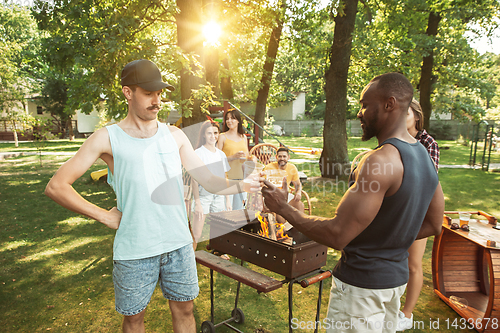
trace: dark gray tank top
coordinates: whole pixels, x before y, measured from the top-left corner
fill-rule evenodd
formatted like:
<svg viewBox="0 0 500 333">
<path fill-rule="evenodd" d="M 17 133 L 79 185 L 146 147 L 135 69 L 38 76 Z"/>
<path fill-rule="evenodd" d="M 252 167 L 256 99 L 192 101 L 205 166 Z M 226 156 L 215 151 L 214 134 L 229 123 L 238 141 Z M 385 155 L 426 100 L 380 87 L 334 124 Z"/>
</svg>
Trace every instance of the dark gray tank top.
<svg viewBox="0 0 500 333">
<path fill-rule="evenodd" d="M 390 138 L 380 145 L 390 144 L 397 148 L 400 154 L 404 169 L 404 174 L 401 186 L 395 194 L 389 197 L 385 197 L 378 213 L 370 225 L 343 249 L 341 258 L 334 269 L 334 276 L 344 282 L 358 287 L 370 289 L 382 289 L 398 287 L 407 283 L 409 275 L 407 257 L 408 259 L 408 249 L 414 241 L 419 231 L 428 208 L 438 184 L 438 176 L 433 163 L 426 149 L 418 142 L 412 144 L 395 138 Z M 390 165 L 386 165 L 386 171 L 390 172 Z"/>
</svg>

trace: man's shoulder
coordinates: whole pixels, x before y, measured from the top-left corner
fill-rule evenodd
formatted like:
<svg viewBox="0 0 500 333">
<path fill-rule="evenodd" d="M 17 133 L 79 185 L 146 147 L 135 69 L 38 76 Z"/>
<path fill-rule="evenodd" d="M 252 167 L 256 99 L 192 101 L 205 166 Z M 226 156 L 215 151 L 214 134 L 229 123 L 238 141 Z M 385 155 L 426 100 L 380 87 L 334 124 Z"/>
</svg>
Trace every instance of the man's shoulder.
<svg viewBox="0 0 500 333">
<path fill-rule="evenodd" d="M 183 131 L 176 126 L 166 124 L 162 123 L 159 122 L 159 126 L 164 126 L 169 129 L 169 131 L 173 134 L 179 132 L 179 131 L 181 132 Z"/>
<path fill-rule="evenodd" d="M 360 162 L 360 166 L 363 166 L 364 171 L 370 173 L 374 170 L 385 170 L 390 164 L 391 170 L 395 170 L 398 166 L 402 167 L 402 163 L 400 154 L 398 148 L 390 144 L 385 144 L 364 155 Z"/>
<path fill-rule="evenodd" d="M 272 162 L 268 164 L 267 164 L 264 169 L 267 170 L 276 169 L 280 166 L 278 166 L 278 162 Z"/>
<path fill-rule="evenodd" d="M 108 127 L 111 127 L 109 126 L 101 128 L 92 134 L 87 140 L 88 141 L 94 142 L 94 141 L 106 144 L 107 143 L 109 143 L 110 134 L 109 133 Z"/>
</svg>

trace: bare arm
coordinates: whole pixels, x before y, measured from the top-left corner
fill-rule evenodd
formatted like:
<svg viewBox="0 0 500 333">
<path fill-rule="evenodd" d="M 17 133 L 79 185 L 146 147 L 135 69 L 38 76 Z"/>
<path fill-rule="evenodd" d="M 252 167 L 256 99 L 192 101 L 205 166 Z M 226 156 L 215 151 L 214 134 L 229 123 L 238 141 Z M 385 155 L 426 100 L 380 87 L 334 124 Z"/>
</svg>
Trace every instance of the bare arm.
<svg viewBox="0 0 500 333">
<path fill-rule="evenodd" d="M 361 161 L 355 184 L 344 195 L 333 218 L 326 218 L 306 215 L 286 203 L 286 182 L 282 191 L 266 181 L 262 191 L 268 208 L 272 211 L 282 216 L 301 232 L 311 239 L 335 249 L 341 250 L 363 231 L 373 221 L 379 210 L 385 195 L 389 195 L 397 190 L 401 183 L 403 173 L 402 166 L 398 153 L 394 151 L 395 147 L 389 146 L 372 153 Z M 372 168 L 364 167 L 370 164 L 381 163 L 386 163 L 391 160 L 395 165 L 393 174 L 375 174 L 368 171 Z M 371 191 L 369 187 L 374 182 L 380 185 L 377 191 Z"/>
<path fill-rule="evenodd" d="M 259 186 L 257 182 L 253 183 L 241 181 L 230 180 L 213 175 L 200 158 L 196 154 L 186 135 L 180 130 L 174 127 L 169 127 L 175 139 L 179 148 L 179 152 L 183 166 L 189 173 L 203 188 L 212 193 L 223 195 L 227 195 L 239 193 L 244 191 L 249 192 L 253 192 L 257 190 Z"/>
<path fill-rule="evenodd" d="M 85 173 L 96 160 L 106 154 L 111 157 L 111 147 L 109 141 L 109 136 L 106 129 L 101 129 L 88 138 L 74 156 L 62 165 L 46 186 L 45 194 L 62 206 L 70 210 L 96 220 L 113 229 L 117 229 L 119 225 L 121 217 L 121 213 L 115 207 L 108 211 L 93 204 L 83 198 L 72 186 L 74 182 Z"/>
<path fill-rule="evenodd" d="M 217 142 L 217 148 L 221 150 L 223 149 L 224 143 L 226 139 L 226 135 L 223 133 L 222 132 L 219 136 L 219 140 Z"/>
<path fill-rule="evenodd" d="M 296 180 L 298 181 L 294 181 L 290 182 L 293 184 L 295 190 L 294 197 L 296 200 L 300 200 L 301 199 L 301 195 L 302 185 L 300 181 L 301 180 Z"/>
<path fill-rule="evenodd" d="M 193 194 L 195 202 L 195 209 L 194 213 L 196 218 L 201 219 L 203 215 L 203 210 L 200 199 L 198 183 L 193 179 L 191 181 L 191 185 L 193 190 Z"/>
<path fill-rule="evenodd" d="M 423 223 L 419 232 L 416 239 L 425 238 L 434 235 L 438 235 L 441 233 L 442 227 L 445 204 L 443 191 L 442 190 L 440 182 L 436 189 L 424 219 Z"/>
</svg>

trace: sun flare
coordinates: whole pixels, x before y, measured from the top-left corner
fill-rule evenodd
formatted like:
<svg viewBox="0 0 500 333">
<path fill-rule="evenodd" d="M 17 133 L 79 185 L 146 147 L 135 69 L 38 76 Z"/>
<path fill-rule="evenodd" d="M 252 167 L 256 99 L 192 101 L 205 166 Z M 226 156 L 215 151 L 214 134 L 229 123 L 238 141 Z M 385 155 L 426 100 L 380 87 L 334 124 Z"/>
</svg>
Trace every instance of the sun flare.
<svg viewBox="0 0 500 333">
<path fill-rule="evenodd" d="M 219 24 L 213 21 L 209 21 L 203 28 L 203 34 L 205 38 L 206 43 L 213 45 L 217 44 L 222 32 L 221 28 Z"/>
</svg>

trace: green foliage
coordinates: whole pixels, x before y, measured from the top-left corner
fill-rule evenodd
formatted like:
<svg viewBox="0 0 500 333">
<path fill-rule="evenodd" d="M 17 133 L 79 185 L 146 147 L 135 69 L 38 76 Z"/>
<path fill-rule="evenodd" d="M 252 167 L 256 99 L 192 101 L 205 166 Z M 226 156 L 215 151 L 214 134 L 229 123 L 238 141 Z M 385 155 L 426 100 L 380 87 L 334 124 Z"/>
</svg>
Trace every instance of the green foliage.
<svg viewBox="0 0 500 333">
<path fill-rule="evenodd" d="M 193 90 L 190 99 L 181 101 L 180 104 L 182 115 L 184 117 L 190 117 L 192 114 L 192 106 L 199 101 L 200 105 L 201 111 L 209 116 L 210 113 L 208 107 L 215 104 L 215 96 L 212 89 L 211 85 L 206 85 L 200 85 L 199 89 Z"/>
<path fill-rule="evenodd" d="M 55 138 L 53 134 L 52 135 L 53 125 L 51 119 L 39 117 L 28 116 L 26 116 L 28 127 L 22 132 L 25 134 L 30 133 L 33 138 L 33 143 L 38 150 L 39 160 L 40 166 L 42 166 L 42 153 L 46 145 L 47 141 Z"/>
<path fill-rule="evenodd" d="M 480 118 L 486 108 L 486 102 L 492 98 L 495 86 L 491 84 L 487 63 L 468 45 L 465 33 L 473 21 L 487 26 L 500 5 L 495 1 L 487 1 L 480 4 L 470 1 L 460 3 L 435 1 L 412 0 L 406 1 L 363 2 L 358 14 L 349 71 L 349 101 L 351 113 L 356 109 L 360 93 L 369 80 L 375 76 L 386 72 L 397 71 L 405 74 L 416 88 L 416 96 L 418 100 L 418 92 L 422 59 L 429 54 L 430 50 L 434 50 L 434 94 L 432 99 L 433 109 L 437 114 L 450 112 L 459 117 Z M 433 38 L 426 35 L 427 19 L 431 10 L 437 10 L 443 18 L 438 29 L 438 36 Z"/>
<path fill-rule="evenodd" d="M 52 10 L 42 10 L 34 15 L 38 21 L 40 29 L 51 34 L 43 40 L 43 56 L 48 65 L 67 78 L 68 93 L 67 108 L 73 110 L 79 109 L 89 114 L 105 95 L 108 115 L 112 117 L 123 117 L 126 113 L 126 104 L 122 97 L 119 81 L 121 70 L 125 64 L 132 60 L 146 58 L 156 62 L 160 68 L 167 68 L 172 72 L 180 69 L 182 56 L 175 44 L 175 32 L 174 17 L 176 10 L 175 3 L 158 1 L 143 2 L 111 1 L 66 1 L 57 2 Z M 176 83 L 168 80 L 172 84 Z"/>
<path fill-rule="evenodd" d="M 313 1 L 303 2 L 301 6 L 294 7 L 287 23 L 288 28 L 284 29 L 277 60 L 275 66 L 275 76 L 272 83 L 271 91 L 277 91 L 270 96 L 271 104 L 274 98 L 280 94 L 303 91 L 307 92 L 306 99 L 306 113 L 313 119 L 322 119 L 321 111 L 315 113 L 314 108 L 325 100 L 324 85 L 324 73 L 326 68 L 327 52 L 333 40 L 333 23 L 329 20 L 327 10 L 318 10 L 318 4 Z"/>
<path fill-rule="evenodd" d="M 77 108 L 88 114 L 105 99 L 106 119 L 120 119 L 126 115 L 127 109 L 119 83 L 120 71 L 127 62 L 139 58 L 152 59 L 165 71 L 163 79 L 179 88 L 179 71 L 184 68 L 200 78 L 203 74 L 203 57 L 182 52 L 177 46 L 176 14 L 178 9 L 174 1 L 157 0 L 131 3 L 125 0 L 85 1 L 68 0 L 56 1 L 53 6 L 46 6 L 45 1 L 37 0 L 38 8 L 31 12 L 38 22 L 39 32 L 26 9 L 0 7 L 0 107 L 6 110 L 13 101 L 22 99 L 30 86 L 39 91 L 38 80 L 42 79 L 46 97 L 55 96 L 64 80 L 66 95 L 46 101 L 46 105 L 64 104 L 64 111 L 53 113 L 60 119 L 70 116 Z M 500 90 L 499 57 L 491 55 L 479 56 L 468 44 L 465 32 L 475 30 L 479 33 L 489 32 L 492 18 L 498 11 L 498 2 L 493 0 L 449 2 L 436 0 L 382 1 L 368 0 L 359 3 L 348 80 L 348 118 L 354 118 L 358 108 L 359 92 L 373 76 L 390 71 L 400 71 L 409 77 L 414 86 L 418 88 L 422 58 L 434 50 L 435 59 L 433 109 L 436 114 L 451 112 L 458 118 L 479 120 L 490 109 L 500 106 Z M 312 119 L 323 119 L 325 95 L 323 88 L 328 51 L 332 44 L 334 24 L 332 16 L 344 10 L 342 1 L 331 1 L 328 8 L 320 9 L 318 0 L 288 1 L 283 32 L 270 90 L 269 105 L 274 106 L 294 99 L 293 92 L 306 91 L 306 115 Z M 228 58 L 229 68 L 220 67 L 221 76 L 230 76 L 236 102 L 255 100 L 259 89 L 268 37 L 278 14 L 275 1 L 253 1 L 221 1 L 221 25 L 224 32 L 220 40 L 219 53 L 221 59 Z M 442 17 L 437 38 L 425 35 L 429 11 L 439 12 Z M 190 114 L 194 99 L 181 101 L 179 89 L 162 99 L 174 101 L 186 116 Z M 210 96 L 204 88 L 193 91 L 195 95 Z"/>
<path fill-rule="evenodd" d="M 312 134 L 314 134 L 312 129 L 311 126 L 308 126 L 304 127 L 301 131 L 300 136 L 305 137 L 310 137 L 314 135 Z"/>
<path fill-rule="evenodd" d="M 265 119 L 264 131 L 263 136 L 265 137 L 269 137 L 268 133 L 276 134 L 274 130 L 274 126 L 273 126 L 275 121 L 274 116 L 269 114 L 269 108 L 266 108 Z"/>
<path fill-rule="evenodd" d="M 35 22 L 28 11 L 18 6 L 8 7 L 2 4 L 0 8 L 0 112 L 13 112 L 12 107 L 18 102 L 23 101 L 24 97 L 31 92 L 31 88 L 36 88 L 37 84 L 29 75 L 32 70 L 30 59 L 27 55 L 37 51 L 38 35 Z"/>
</svg>

